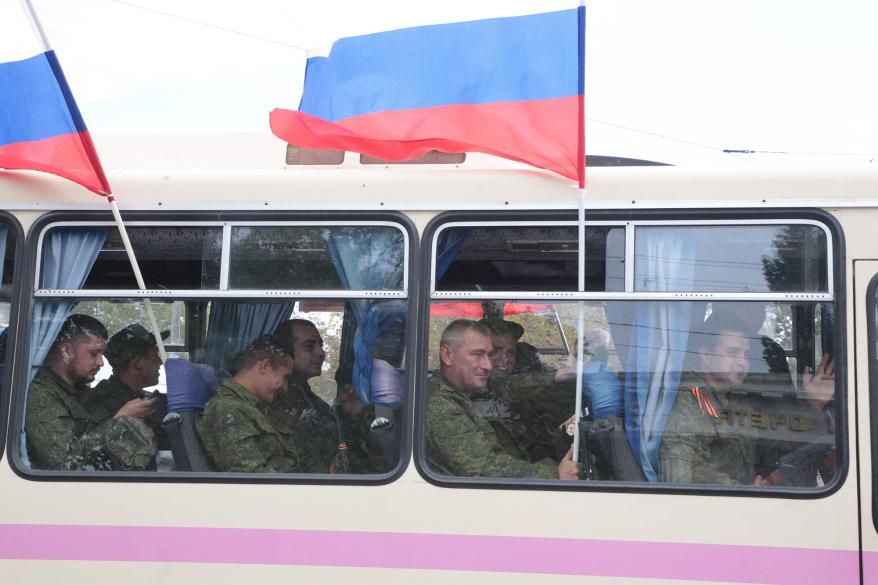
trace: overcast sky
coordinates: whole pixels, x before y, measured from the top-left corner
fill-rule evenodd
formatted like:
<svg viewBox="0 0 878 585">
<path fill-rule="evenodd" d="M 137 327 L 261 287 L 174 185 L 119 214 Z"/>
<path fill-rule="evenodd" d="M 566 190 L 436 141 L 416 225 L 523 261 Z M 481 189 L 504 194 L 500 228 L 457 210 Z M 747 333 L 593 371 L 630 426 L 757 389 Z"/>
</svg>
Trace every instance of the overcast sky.
<svg viewBox="0 0 878 585">
<path fill-rule="evenodd" d="M 821 157 L 821 161 L 855 164 L 878 161 L 878 86 L 874 72 L 878 59 L 878 0 L 840 0 L 832 3 L 813 0 L 593 0 L 587 3 L 586 93 L 588 153 L 714 163 L 735 157 L 721 153 L 722 148 L 814 153 L 850 153 L 858 157 Z M 578 3 L 549 0 L 335 1 L 304 2 L 265 0 L 238 2 L 192 0 L 33 0 L 90 129 L 249 129 L 268 132 L 268 112 L 275 107 L 296 107 L 301 90 L 306 48 L 328 47 L 335 38 L 409 26 L 571 8 Z M 815 157 L 783 156 L 786 161 L 810 163 Z M 777 158 L 781 155 L 746 156 L 751 161 Z"/>
</svg>

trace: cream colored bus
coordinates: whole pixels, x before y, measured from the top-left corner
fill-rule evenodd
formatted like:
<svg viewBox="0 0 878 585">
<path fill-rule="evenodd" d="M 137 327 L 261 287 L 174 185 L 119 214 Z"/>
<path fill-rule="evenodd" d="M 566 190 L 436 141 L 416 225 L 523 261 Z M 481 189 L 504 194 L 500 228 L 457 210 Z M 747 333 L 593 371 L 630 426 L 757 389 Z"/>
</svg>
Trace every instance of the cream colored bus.
<svg viewBox="0 0 878 585">
<path fill-rule="evenodd" d="M 156 135 L 96 137 L 148 288 L 139 291 L 106 202 L 73 184 L 40 173 L 0 172 L 3 348 L 2 403 L 5 444 L 0 469 L 0 573 L 3 583 L 678 583 L 878 584 L 878 518 L 875 499 L 876 331 L 878 324 L 878 171 L 873 168 L 705 170 L 604 157 L 589 158 L 584 262 L 578 257 L 577 190 L 558 176 L 486 157 L 437 155 L 414 164 L 389 164 L 344 154 L 299 152 L 266 135 Z M 329 407 L 338 396 L 334 376 L 341 363 L 352 366 L 366 459 L 322 473 L 222 472 L 203 452 L 192 426 L 213 387 L 186 387 L 172 372 L 196 364 L 221 376 L 228 359 L 253 339 L 292 317 L 314 322 L 324 342 L 321 372 L 309 386 Z M 143 299 L 152 300 L 169 355 L 157 390 L 166 395 L 168 440 L 149 467 L 137 470 L 83 464 L 46 468 L 34 462 L 26 421 L 28 387 L 68 314 L 88 314 L 103 322 L 110 336 L 132 322 L 147 324 Z M 460 388 L 466 411 L 493 440 L 491 451 L 461 450 L 453 421 L 428 416 L 430 390 L 446 367 L 439 346 L 444 327 L 459 319 L 505 323 L 511 339 L 505 366 L 483 365 L 491 374 L 485 391 Z M 721 358 L 707 323 L 731 314 L 748 344 L 736 358 L 730 392 L 705 403 L 711 362 Z M 494 464 L 517 456 L 519 469 L 552 468 L 568 451 L 572 434 L 580 433 L 579 480 L 547 479 Z M 579 306 L 584 311 L 583 425 L 564 425 L 575 409 L 577 384 L 557 374 L 575 367 Z M 698 405 L 710 437 L 679 423 L 682 400 Z M 578 290 L 579 265 L 585 269 L 585 290 Z"/>
</svg>

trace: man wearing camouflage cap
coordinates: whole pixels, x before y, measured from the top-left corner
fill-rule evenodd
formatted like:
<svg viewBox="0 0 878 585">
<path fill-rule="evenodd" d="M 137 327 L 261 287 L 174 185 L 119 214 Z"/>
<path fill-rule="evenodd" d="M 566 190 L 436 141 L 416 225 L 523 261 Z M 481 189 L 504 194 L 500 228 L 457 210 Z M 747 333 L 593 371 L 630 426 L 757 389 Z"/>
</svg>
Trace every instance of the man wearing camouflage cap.
<svg viewBox="0 0 878 585">
<path fill-rule="evenodd" d="M 25 427 L 28 453 L 33 468 L 57 470 L 136 470 L 149 468 L 155 458 L 156 443 L 153 433 L 141 420 L 153 407 L 145 401 L 136 398 L 124 403 L 116 412 L 102 420 L 94 420 L 82 403 L 89 386 L 103 364 L 103 356 L 107 343 L 107 330 L 99 321 L 90 316 L 74 314 L 65 320 L 28 392 Z"/>
<path fill-rule="evenodd" d="M 160 447 L 167 448 L 165 434 L 161 427 L 161 422 L 167 410 L 167 397 L 157 392 L 149 396 L 143 389 L 157 385 L 162 361 L 159 355 L 155 336 L 140 324 L 131 324 L 114 334 L 109 340 L 104 356 L 111 365 L 113 372 L 110 378 L 99 382 L 96 387 L 85 394 L 84 405 L 91 415 L 93 420 L 100 421 L 108 419 L 126 403 L 137 398 L 144 400 L 147 413 L 142 419 L 152 429 L 160 443 Z M 165 330 L 162 334 L 162 339 L 166 339 L 169 333 Z"/>
</svg>

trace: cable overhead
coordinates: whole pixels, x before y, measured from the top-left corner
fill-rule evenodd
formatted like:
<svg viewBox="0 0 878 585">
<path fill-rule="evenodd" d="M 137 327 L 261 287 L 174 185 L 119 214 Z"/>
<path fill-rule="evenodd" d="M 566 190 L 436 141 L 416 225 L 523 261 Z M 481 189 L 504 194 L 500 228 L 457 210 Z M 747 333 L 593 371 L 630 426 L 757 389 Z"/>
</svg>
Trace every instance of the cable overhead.
<svg viewBox="0 0 878 585">
<path fill-rule="evenodd" d="M 106 0 L 120 5 L 145 11 L 205 27 L 253 39 L 303 51 L 308 51 L 303 47 L 268 38 L 225 27 L 170 13 L 128 2 L 121 0 Z"/>
</svg>

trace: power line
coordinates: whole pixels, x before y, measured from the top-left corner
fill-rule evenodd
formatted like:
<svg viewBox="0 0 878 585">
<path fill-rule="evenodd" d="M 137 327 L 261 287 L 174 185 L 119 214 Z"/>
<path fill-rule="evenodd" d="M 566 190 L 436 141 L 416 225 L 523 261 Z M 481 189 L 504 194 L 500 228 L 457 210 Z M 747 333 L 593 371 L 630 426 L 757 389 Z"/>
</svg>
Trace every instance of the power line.
<svg viewBox="0 0 878 585">
<path fill-rule="evenodd" d="M 106 0 L 120 5 L 145 11 L 205 27 L 233 34 L 278 45 L 303 51 L 307 51 L 306 48 L 269 38 L 256 35 L 233 29 L 212 24 L 182 16 L 173 14 L 121 0 Z"/>
</svg>

